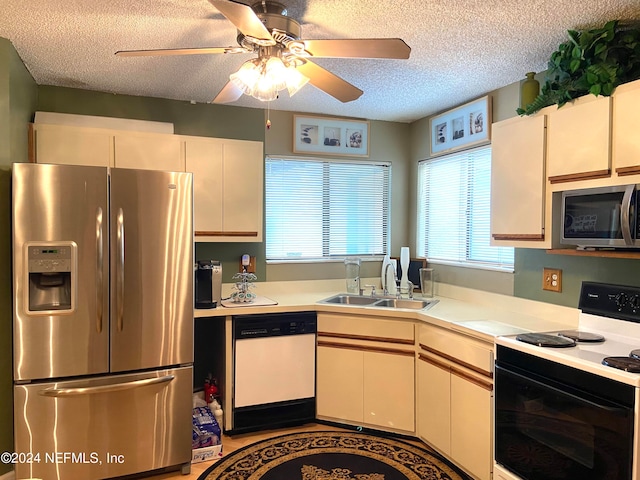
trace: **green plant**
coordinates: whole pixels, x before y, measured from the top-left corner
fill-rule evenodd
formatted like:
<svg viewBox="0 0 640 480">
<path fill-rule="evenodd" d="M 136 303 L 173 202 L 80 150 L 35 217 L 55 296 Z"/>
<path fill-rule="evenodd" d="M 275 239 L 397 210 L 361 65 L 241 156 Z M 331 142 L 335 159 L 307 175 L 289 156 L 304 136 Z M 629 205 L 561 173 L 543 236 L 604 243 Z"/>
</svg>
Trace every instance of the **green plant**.
<svg viewBox="0 0 640 480">
<path fill-rule="evenodd" d="M 569 40 L 559 45 L 558 51 L 553 52 L 550 58 L 546 80 L 542 87 L 540 95 L 524 109 L 520 108 L 516 110 L 519 115 L 530 115 L 547 106 L 557 104 L 558 108 L 580 96 L 588 94 L 610 96 L 618 85 L 640 78 L 640 28 L 636 27 L 621 28 L 618 19 L 606 23 L 603 27 L 589 30 L 568 30 Z"/>
</svg>

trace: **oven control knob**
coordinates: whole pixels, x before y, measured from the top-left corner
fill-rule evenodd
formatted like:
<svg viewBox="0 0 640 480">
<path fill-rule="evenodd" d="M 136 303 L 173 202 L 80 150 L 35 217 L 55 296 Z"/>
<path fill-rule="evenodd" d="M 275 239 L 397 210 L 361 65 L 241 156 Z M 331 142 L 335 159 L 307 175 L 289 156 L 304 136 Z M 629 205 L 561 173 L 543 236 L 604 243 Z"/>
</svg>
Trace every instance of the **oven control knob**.
<svg viewBox="0 0 640 480">
<path fill-rule="evenodd" d="M 640 309 L 640 295 L 635 295 L 631 298 L 630 303 L 631 307 L 635 310 Z"/>
<path fill-rule="evenodd" d="M 624 293 L 620 293 L 615 296 L 616 304 L 620 309 L 626 305 L 628 301 L 628 296 Z"/>
</svg>

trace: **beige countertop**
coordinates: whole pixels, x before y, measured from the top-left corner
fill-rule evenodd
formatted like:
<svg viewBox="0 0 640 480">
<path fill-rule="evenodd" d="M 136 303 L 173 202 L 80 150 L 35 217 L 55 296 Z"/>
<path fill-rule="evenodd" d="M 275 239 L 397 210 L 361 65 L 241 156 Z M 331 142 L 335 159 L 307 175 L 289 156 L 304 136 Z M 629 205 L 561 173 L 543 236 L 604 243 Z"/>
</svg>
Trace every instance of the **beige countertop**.
<svg viewBox="0 0 640 480">
<path fill-rule="evenodd" d="M 552 331 L 577 327 L 579 313 L 577 309 L 443 284 L 436 285 L 436 304 L 424 310 L 394 309 L 366 306 L 322 304 L 318 302 L 338 293 L 344 293 L 344 280 L 324 280 L 320 281 L 270 282 L 256 283 L 255 293 L 259 298 L 276 301 L 277 305 L 251 305 L 230 308 L 221 306 L 214 309 L 194 309 L 194 318 L 213 318 L 234 315 L 257 314 L 315 310 L 319 312 L 344 313 L 410 320 L 429 323 L 491 342 L 496 336 L 532 332 Z M 223 298 L 228 297 L 231 291 L 231 284 L 223 284 Z M 376 279 L 366 279 L 366 283 L 375 283 Z"/>
</svg>

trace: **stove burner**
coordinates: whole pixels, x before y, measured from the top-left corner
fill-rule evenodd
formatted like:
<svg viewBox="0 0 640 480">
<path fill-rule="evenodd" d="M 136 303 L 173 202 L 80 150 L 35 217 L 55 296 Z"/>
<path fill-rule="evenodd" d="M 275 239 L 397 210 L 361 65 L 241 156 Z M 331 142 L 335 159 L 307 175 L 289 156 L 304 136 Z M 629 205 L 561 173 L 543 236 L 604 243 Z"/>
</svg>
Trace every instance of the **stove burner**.
<svg viewBox="0 0 640 480">
<path fill-rule="evenodd" d="M 640 373 L 640 359 L 628 357 L 607 357 L 602 360 L 602 365 L 608 366 L 626 371 L 632 373 Z"/>
<path fill-rule="evenodd" d="M 629 355 L 631 358 L 638 359 L 640 360 L 640 349 L 634 349 L 636 350 L 632 350 Z"/>
<path fill-rule="evenodd" d="M 569 338 L 577 342 L 586 342 L 593 343 L 604 342 L 605 337 L 599 334 L 587 332 L 576 330 L 570 330 L 566 331 L 559 331 L 557 335 Z"/>
<path fill-rule="evenodd" d="M 572 347 L 576 345 L 576 343 L 573 339 L 556 335 L 536 333 L 528 333 L 517 335 L 516 340 L 542 347 L 553 347 L 557 348 L 568 347 Z"/>
</svg>

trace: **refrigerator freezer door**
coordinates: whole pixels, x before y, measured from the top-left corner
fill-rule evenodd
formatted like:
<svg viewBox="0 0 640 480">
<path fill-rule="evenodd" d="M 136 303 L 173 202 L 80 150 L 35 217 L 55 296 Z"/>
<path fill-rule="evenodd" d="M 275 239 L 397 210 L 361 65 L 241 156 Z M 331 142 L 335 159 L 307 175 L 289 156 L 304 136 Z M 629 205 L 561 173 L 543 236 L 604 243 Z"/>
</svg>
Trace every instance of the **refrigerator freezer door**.
<svg viewBox="0 0 640 480">
<path fill-rule="evenodd" d="M 111 344 L 110 361 L 112 373 L 188 363 L 193 363 L 193 264 L 192 174 L 143 170 L 111 169 Z"/>
<path fill-rule="evenodd" d="M 93 480 L 132 474 L 191 462 L 192 397 L 192 366 L 135 374 L 128 374 L 52 383 L 14 385 L 14 403 L 15 451 L 25 455 L 32 463 L 16 463 L 16 478 L 69 479 Z"/>
<path fill-rule="evenodd" d="M 108 372 L 109 312 L 108 247 L 108 177 L 106 168 L 22 163 L 12 166 L 13 198 L 13 212 L 14 340 L 14 380 L 53 378 L 104 373 Z M 34 245 L 51 245 L 50 253 L 60 244 L 74 251 L 74 268 L 71 272 L 70 306 L 56 312 L 48 307 L 33 312 L 29 306 L 31 301 L 38 301 L 38 295 L 55 284 L 55 278 L 42 276 L 42 285 L 32 281 L 30 288 L 29 259 L 35 252 L 28 247 Z M 41 289 L 35 297 L 32 291 L 37 288 Z"/>
</svg>

